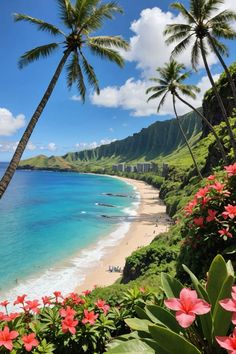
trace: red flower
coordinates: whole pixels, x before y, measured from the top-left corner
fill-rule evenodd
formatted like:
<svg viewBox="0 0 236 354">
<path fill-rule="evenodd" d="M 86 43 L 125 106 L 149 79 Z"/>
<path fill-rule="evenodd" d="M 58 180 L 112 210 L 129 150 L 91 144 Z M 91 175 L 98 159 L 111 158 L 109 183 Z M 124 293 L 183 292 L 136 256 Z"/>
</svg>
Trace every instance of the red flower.
<svg viewBox="0 0 236 354">
<path fill-rule="evenodd" d="M 30 310 L 35 313 L 39 313 L 39 308 L 38 308 L 40 305 L 38 300 L 34 300 L 32 301 L 26 301 L 27 306 L 25 306 L 25 310 L 30 311 Z"/>
<path fill-rule="evenodd" d="M 7 306 L 9 303 L 10 302 L 6 300 L 1 302 L 0 301 L 0 305 L 4 307 L 8 307 Z"/>
<path fill-rule="evenodd" d="M 223 215 L 224 219 L 227 219 L 229 217 L 230 219 L 234 219 L 234 218 L 236 215 L 236 206 L 235 206 L 228 204 L 229 205 L 225 206 L 225 210 L 222 214 L 222 217 Z"/>
<path fill-rule="evenodd" d="M 207 180 L 212 181 L 213 181 L 217 178 L 216 177 L 215 175 L 211 175 L 207 177 Z"/>
<path fill-rule="evenodd" d="M 59 314 L 60 312 L 61 317 L 74 317 L 74 316 L 76 313 L 76 311 L 69 306 L 68 305 L 66 309 L 60 309 Z"/>
<path fill-rule="evenodd" d="M 13 349 L 13 344 L 12 340 L 16 338 L 19 334 L 17 331 L 10 331 L 8 327 L 9 326 L 5 326 L 4 330 L 2 331 L 0 331 L 0 346 L 3 346 L 10 351 Z"/>
<path fill-rule="evenodd" d="M 170 309 L 176 311 L 176 319 L 180 325 L 180 326 L 184 328 L 188 328 L 194 321 L 197 315 L 202 315 L 207 313 L 210 311 L 211 307 L 207 302 L 201 299 L 197 298 L 197 291 L 186 288 L 183 288 L 180 292 L 180 298 L 171 298 L 164 301 L 165 305 Z"/>
<path fill-rule="evenodd" d="M 67 300 L 72 300 L 74 304 L 85 304 L 86 301 L 80 297 L 77 293 L 73 293 L 73 292 L 69 294 L 65 299 L 64 304 L 66 301 Z"/>
<path fill-rule="evenodd" d="M 85 296 L 88 296 L 91 292 L 91 290 L 86 290 L 82 292 Z"/>
<path fill-rule="evenodd" d="M 220 346 L 228 351 L 228 353 L 232 354 L 236 354 L 236 328 L 235 328 L 232 334 L 228 337 L 225 336 L 225 337 L 216 336 L 216 340 Z"/>
<path fill-rule="evenodd" d="M 25 297 L 28 295 L 24 294 L 21 296 L 17 296 L 17 298 L 14 302 L 14 305 L 20 304 L 24 304 Z"/>
<path fill-rule="evenodd" d="M 227 238 L 231 238 L 234 236 L 227 230 L 229 229 L 222 229 L 218 231 L 219 234 L 225 238 L 226 237 Z"/>
<path fill-rule="evenodd" d="M 53 293 L 56 299 L 56 302 L 58 302 L 58 299 L 61 298 L 63 299 L 63 297 L 60 291 L 56 291 Z"/>
<path fill-rule="evenodd" d="M 22 338 L 23 343 L 24 341 L 24 346 L 26 350 L 27 351 L 31 351 L 33 347 L 37 347 L 39 344 L 38 340 L 35 337 L 35 333 L 32 333 L 28 335 L 24 335 Z"/>
<path fill-rule="evenodd" d="M 12 321 L 16 318 L 22 315 L 19 313 L 10 313 L 10 314 L 5 316 L 4 319 L 4 320 L 8 322 L 8 321 Z"/>
<path fill-rule="evenodd" d="M 229 191 L 225 190 L 225 184 L 219 183 L 221 182 L 216 181 L 213 185 L 210 185 L 210 188 L 214 189 L 216 191 L 220 194 L 224 194 L 226 196 L 230 195 Z"/>
<path fill-rule="evenodd" d="M 209 191 L 209 187 L 207 186 L 204 187 L 199 189 L 200 190 L 196 193 L 195 197 L 197 198 L 201 198 L 205 197 L 208 193 Z"/>
<path fill-rule="evenodd" d="M 45 305 L 50 305 L 51 303 L 51 298 L 48 296 L 44 296 L 43 298 L 42 296 L 42 301 L 45 307 Z"/>
<path fill-rule="evenodd" d="M 5 313 L 1 312 L 0 313 L 0 321 L 4 321 L 5 315 L 6 317 Z"/>
<path fill-rule="evenodd" d="M 204 223 L 204 218 L 202 217 L 198 217 L 200 218 L 194 218 L 194 220 L 193 220 L 195 225 L 200 226 L 198 227 L 202 227 Z"/>
<path fill-rule="evenodd" d="M 215 217 L 217 213 L 218 212 L 210 209 L 208 211 L 208 215 L 206 219 L 207 222 L 210 222 L 215 220 Z"/>
<path fill-rule="evenodd" d="M 75 320 L 73 316 L 69 316 L 67 317 L 63 320 L 62 321 L 62 329 L 63 333 L 65 333 L 69 331 L 71 334 L 75 334 L 76 332 L 76 328 L 74 327 L 78 324 L 78 320 Z"/>
<path fill-rule="evenodd" d="M 105 315 L 106 315 L 108 311 L 110 308 L 111 307 L 107 304 L 106 303 L 104 300 L 98 299 L 95 303 L 96 306 L 103 311 Z"/>
<path fill-rule="evenodd" d="M 191 215 L 193 211 L 193 210 L 197 204 L 197 200 L 194 199 L 193 201 L 189 202 L 187 206 L 185 208 L 186 215 Z"/>
<path fill-rule="evenodd" d="M 228 176 L 230 177 L 234 175 L 236 175 L 236 163 L 235 163 L 232 165 L 226 166 L 224 167 L 226 171 Z"/>
<path fill-rule="evenodd" d="M 89 323 L 93 325 L 98 316 L 98 314 L 96 314 L 95 316 L 94 311 L 89 312 L 89 311 L 85 309 L 84 312 L 84 317 L 82 321 L 83 324 Z"/>
</svg>

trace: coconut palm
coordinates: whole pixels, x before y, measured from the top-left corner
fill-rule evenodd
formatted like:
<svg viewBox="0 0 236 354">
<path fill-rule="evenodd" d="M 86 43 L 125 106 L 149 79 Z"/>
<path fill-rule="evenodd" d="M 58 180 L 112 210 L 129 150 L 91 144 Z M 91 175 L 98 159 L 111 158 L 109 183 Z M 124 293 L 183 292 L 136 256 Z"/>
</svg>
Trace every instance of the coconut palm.
<svg viewBox="0 0 236 354">
<path fill-rule="evenodd" d="M 117 64 L 122 67 L 124 62 L 120 54 L 114 49 L 119 48 L 128 50 L 128 43 L 119 36 L 91 36 L 92 32 L 99 30 L 106 19 L 112 19 L 116 13 L 121 13 L 122 9 L 114 2 L 101 3 L 101 0 L 76 0 L 74 4 L 69 0 L 56 0 L 59 7 L 59 18 L 63 24 L 63 29 L 39 19 L 23 14 L 15 14 L 15 21 L 24 21 L 36 26 L 41 31 L 47 32 L 53 36 L 61 36 L 63 40 L 54 42 L 40 46 L 30 50 L 21 56 L 18 67 L 22 68 L 32 62 L 41 58 L 46 58 L 53 53 L 61 46 L 63 50 L 61 59 L 51 80 L 23 135 L 19 143 L 11 161 L 3 177 L 0 182 L 0 198 L 1 198 L 12 178 L 18 165 L 35 126 L 41 115 L 50 97 L 60 75 L 66 63 L 67 77 L 67 83 L 69 88 L 74 84 L 76 84 L 83 103 L 86 95 L 86 80 L 95 90 L 99 95 L 99 84 L 94 69 L 88 61 L 84 49 L 88 48 L 93 54 L 103 59 L 106 59 Z"/>
<path fill-rule="evenodd" d="M 193 68 L 196 69 L 199 62 L 200 56 L 202 56 L 205 67 L 215 95 L 221 109 L 223 118 L 226 123 L 235 158 L 236 158 L 236 141 L 222 100 L 219 94 L 215 83 L 210 71 L 207 59 L 207 56 L 209 49 L 215 52 L 224 69 L 231 87 L 236 107 L 236 87 L 233 79 L 223 59 L 223 55 L 228 55 L 228 50 L 225 44 L 220 41 L 219 38 L 228 39 L 232 39 L 236 38 L 236 34 L 231 25 L 231 21 L 236 19 L 236 13 L 230 10 L 226 10 L 216 13 L 220 4 L 224 4 L 224 0 L 190 0 L 189 11 L 181 2 L 175 2 L 170 6 L 180 12 L 186 22 L 181 24 L 171 24 L 166 27 L 164 34 L 168 36 L 166 41 L 168 45 L 174 42 L 179 42 L 174 49 L 172 53 L 173 56 L 180 54 L 192 44 L 192 39 L 195 39 L 192 48 L 191 59 Z"/>
<path fill-rule="evenodd" d="M 157 85 L 149 87 L 146 91 L 146 94 L 153 93 L 148 99 L 148 102 L 153 99 L 159 98 L 160 100 L 157 110 L 159 112 L 161 108 L 165 103 L 167 97 L 169 93 L 172 95 L 173 108 L 181 133 L 188 148 L 197 172 L 200 178 L 202 179 L 202 176 L 195 158 L 193 154 L 192 150 L 185 133 L 183 129 L 177 113 L 176 107 L 176 103 L 177 91 L 179 91 L 183 94 L 192 98 L 196 97 L 195 93 L 199 92 L 199 88 L 193 85 L 186 85 L 182 82 L 189 77 L 189 72 L 182 72 L 185 68 L 183 64 L 178 63 L 172 59 L 167 63 L 165 64 L 163 68 L 157 68 L 156 70 L 159 74 L 159 78 L 150 78 L 151 82 L 152 80 Z"/>
</svg>

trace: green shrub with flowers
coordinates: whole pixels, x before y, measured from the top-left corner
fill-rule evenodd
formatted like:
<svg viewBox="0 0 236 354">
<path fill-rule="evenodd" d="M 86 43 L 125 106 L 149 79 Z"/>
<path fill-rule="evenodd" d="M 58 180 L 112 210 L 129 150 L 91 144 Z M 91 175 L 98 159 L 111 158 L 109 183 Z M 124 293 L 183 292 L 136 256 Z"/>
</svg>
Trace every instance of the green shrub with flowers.
<svg viewBox="0 0 236 354">
<path fill-rule="evenodd" d="M 216 254 L 221 253 L 233 260 L 236 253 L 236 162 L 232 165 L 226 166 L 224 171 L 209 176 L 204 186 L 198 190 L 193 199 L 187 205 L 184 210 L 185 212 L 181 234 L 184 239 L 178 260 L 177 271 L 177 275 L 181 280 L 186 280 L 186 276 L 182 269 L 181 264 L 184 263 L 194 271 L 199 277 L 204 277 L 209 265 Z"/>
<path fill-rule="evenodd" d="M 133 316 L 135 312 L 134 308 L 136 305 L 143 307 L 146 302 L 155 299 L 153 294 L 142 289 L 132 289 L 123 294 L 122 302 L 113 307 L 100 298 L 94 301 L 90 291 L 86 291 L 81 295 L 73 293 L 63 297 L 61 292 L 55 291 L 52 297 L 45 296 L 40 300 L 28 300 L 25 294 L 18 296 L 13 305 L 20 311 L 16 312 L 9 312 L 9 308 L 10 304 L 7 300 L 0 303 L 2 310 L 0 313 L 0 353 L 22 354 L 30 352 L 36 354 L 58 354 L 91 353 L 95 354 L 103 353 L 107 344 L 111 339 L 111 337 L 130 332 L 129 328 L 124 321 L 127 317 Z"/>
<path fill-rule="evenodd" d="M 130 334 L 121 336 L 115 339 L 109 346 L 107 353 L 111 354 L 119 353 L 176 354 L 222 354 L 227 352 L 232 354 L 236 354 L 236 295 L 235 276 L 232 264 L 229 260 L 227 264 L 221 255 L 217 255 L 214 259 L 209 269 L 207 281 L 205 284 L 197 279 L 197 277 L 185 266 L 183 266 L 185 271 L 190 277 L 194 290 L 191 288 L 187 288 L 175 278 L 171 277 L 167 273 L 162 273 L 162 287 L 165 298 L 157 304 L 148 304 L 143 308 L 136 306 L 136 317 L 124 320 L 132 330 Z"/>
</svg>

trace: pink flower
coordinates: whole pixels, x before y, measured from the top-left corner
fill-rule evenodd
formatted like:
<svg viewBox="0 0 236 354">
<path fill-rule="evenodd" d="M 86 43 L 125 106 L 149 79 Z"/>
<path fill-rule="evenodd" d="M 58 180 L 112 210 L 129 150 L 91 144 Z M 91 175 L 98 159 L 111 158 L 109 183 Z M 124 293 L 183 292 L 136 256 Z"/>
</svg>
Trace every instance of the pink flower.
<svg viewBox="0 0 236 354">
<path fill-rule="evenodd" d="M 208 215 L 206 219 L 207 222 L 210 222 L 215 220 L 215 217 L 217 213 L 218 212 L 210 209 L 208 211 Z"/>
<path fill-rule="evenodd" d="M 10 302 L 6 300 L 1 302 L 0 301 L 0 305 L 4 307 L 8 307 L 7 306 L 9 303 Z"/>
<path fill-rule="evenodd" d="M 232 165 L 226 166 L 224 167 L 229 177 L 234 176 L 232 175 L 236 175 L 236 163 L 235 163 Z"/>
<path fill-rule="evenodd" d="M 26 301 L 27 306 L 25 306 L 25 308 L 27 311 L 31 311 L 30 310 L 35 313 L 39 313 L 39 308 L 38 308 L 40 305 L 38 300 L 35 300 L 31 301 Z"/>
<path fill-rule="evenodd" d="M 43 298 L 42 296 L 42 301 L 45 307 L 45 305 L 50 305 L 51 303 L 51 298 L 48 296 L 44 296 Z"/>
<path fill-rule="evenodd" d="M 106 315 L 108 311 L 110 308 L 111 307 L 107 304 L 106 303 L 104 300 L 98 299 L 95 303 L 96 306 L 103 311 L 105 315 Z"/>
<path fill-rule="evenodd" d="M 229 191 L 225 190 L 225 184 L 220 183 L 220 182 L 217 181 L 212 185 L 209 187 L 211 188 L 218 192 L 219 194 L 230 195 Z"/>
<path fill-rule="evenodd" d="M 220 301 L 219 300 L 220 305 L 227 311 L 229 311 L 233 313 L 232 316 L 232 322 L 235 326 L 236 324 L 236 295 L 235 288 L 236 288 L 235 285 L 232 289 L 231 296 L 232 294 L 232 299 L 226 298 L 228 299 L 224 299 Z"/>
<path fill-rule="evenodd" d="M 202 217 L 198 217 L 200 218 L 194 218 L 194 220 L 193 220 L 195 225 L 200 226 L 198 227 L 202 227 L 204 224 L 204 218 Z"/>
<path fill-rule="evenodd" d="M 227 219 L 229 217 L 230 219 L 234 219 L 234 218 L 236 215 L 236 206 L 235 206 L 228 204 L 229 205 L 225 206 L 225 210 L 222 214 L 222 217 L 223 215 L 224 219 Z"/>
<path fill-rule="evenodd" d="M 236 354 L 236 328 L 235 328 L 232 334 L 228 337 L 222 337 L 218 336 L 217 335 L 216 340 L 220 346 L 228 351 L 228 353 L 232 354 Z"/>
<path fill-rule="evenodd" d="M 13 348 L 13 344 L 12 340 L 16 338 L 19 334 L 17 331 L 10 331 L 8 327 L 9 326 L 5 326 L 3 331 L 0 331 L 0 346 L 4 346 L 7 349 L 11 351 Z"/>
<path fill-rule="evenodd" d="M 190 326 L 194 321 L 197 315 L 202 315 L 207 313 L 210 311 L 211 307 L 207 302 L 201 299 L 197 298 L 197 294 L 195 290 L 187 289 L 189 288 L 183 288 L 180 293 L 180 298 L 174 298 L 168 299 L 164 301 L 165 305 L 170 309 L 176 311 L 176 319 L 178 323 L 179 323 L 181 327 L 186 328 Z"/>
<path fill-rule="evenodd" d="M 200 190 L 196 193 L 195 197 L 197 198 L 201 198 L 205 197 L 208 193 L 209 191 L 209 187 L 207 186 L 204 187 L 199 189 Z"/>
<path fill-rule="evenodd" d="M 67 317 L 63 320 L 62 320 L 61 324 L 62 322 L 62 329 L 63 333 L 65 333 L 69 331 L 71 334 L 75 334 L 76 332 L 76 328 L 74 327 L 78 324 L 78 320 L 75 320 L 73 316 L 69 316 Z"/>
<path fill-rule="evenodd" d="M 19 313 L 10 313 L 10 314 L 5 316 L 4 319 L 4 320 L 8 322 L 8 321 L 12 321 L 16 318 L 22 315 Z"/>
<path fill-rule="evenodd" d="M 66 309 L 60 309 L 59 314 L 60 312 L 61 317 L 74 317 L 74 316 L 76 313 L 76 311 L 69 306 L 67 306 Z"/>
<path fill-rule="evenodd" d="M 89 311 L 85 309 L 84 312 L 84 317 L 82 321 L 83 324 L 89 323 L 93 325 L 98 316 L 98 314 L 96 314 L 95 316 L 94 311 L 89 312 Z"/>
<path fill-rule="evenodd" d="M 91 292 L 91 290 L 86 290 L 82 292 L 85 296 L 88 296 Z"/>
<path fill-rule="evenodd" d="M 225 238 L 231 238 L 234 236 L 227 230 L 229 229 L 222 229 L 218 231 L 219 234 Z"/>
<path fill-rule="evenodd" d="M 35 333 L 32 333 L 28 335 L 24 335 L 22 338 L 23 343 L 24 341 L 24 346 L 26 350 L 27 351 L 31 351 L 33 347 L 37 347 L 39 344 L 38 340 L 35 337 Z"/>
<path fill-rule="evenodd" d="M 194 200 L 188 203 L 184 210 L 185 210 L 186 214 L 187 215 L 191 215 L 193 212 L 193 210 L 197 204 L 197 200 L 194 199 Z"/>
<path fill-rule="evenodd" d="M 80 297 L 77 293 L 71 292 L 73 293 L 71 293 L 64 299 L 67 300 L 72 300 L 74 304 L 85 304 L 86 301 Z"/>
<path fill-rule="evenodd" d="M 20 304 L 24 304 L 25 297 L 28 295 L 24 294 L 21 296 L 17 296 L 17 298 L 14 302 L 14 305 Z"/>
<path fill-rule="evenodd" d="M 60 291 L 56 291 L 53 293 L 56 299 L 56 302 L 58 302 L 58 299 L 61 298 L 63 299 L 63 297 Z"/>
<path fill-rule="evenodd" d="M 207 180 L 212 181 L 213 181 L 217 178 L 216 177 L 215 175 L 211 175 L 207 177 Z"/>
</svg>

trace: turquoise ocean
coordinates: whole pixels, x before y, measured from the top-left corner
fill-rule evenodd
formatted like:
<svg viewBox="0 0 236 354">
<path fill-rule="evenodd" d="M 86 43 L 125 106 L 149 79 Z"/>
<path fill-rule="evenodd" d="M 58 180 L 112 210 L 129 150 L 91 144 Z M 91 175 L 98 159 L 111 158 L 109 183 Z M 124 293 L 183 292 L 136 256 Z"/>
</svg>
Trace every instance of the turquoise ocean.
<svg viewBox="0 0 236 354">
<path fill-rule="evenodd" d="M 88 270 L 96 264 L 109 249 L 119 243 L 129 229 L 130 221 L 139 203 L 139 196 L 132 186 L 118 179 L 107 176 L 87 174 L 70 173 L 43 171 L 29 171 L 21 170 L 16 172 L 15 176 L 6 193 L 0 202 L 0 298 L 14 299 L 17 294 L 27 293 L 32 298 L 38 298 L 43 295 L 50 294 L 57 289 L 67 293 L 73 290 L 78 284 L 82 283 Z M 0 162 L 0 177 L 3 173 L 7 164 Z"/>
</svg>

